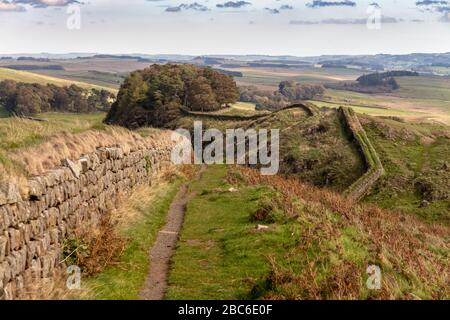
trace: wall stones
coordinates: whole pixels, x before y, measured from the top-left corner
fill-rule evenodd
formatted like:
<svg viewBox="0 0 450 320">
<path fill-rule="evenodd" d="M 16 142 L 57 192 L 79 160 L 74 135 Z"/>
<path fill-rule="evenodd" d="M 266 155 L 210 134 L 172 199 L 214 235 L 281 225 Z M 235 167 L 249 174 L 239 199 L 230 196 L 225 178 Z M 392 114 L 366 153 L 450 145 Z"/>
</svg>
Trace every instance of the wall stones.
<svg viewBox="0 0 450 320">
<path fill-rule="evenodd" d="M 145 148 L 124 151 L 121 147 L 101 148 L 90 154 L 85 155 L 78 160 L 64 159 L 61 167 L 50 171 L 44 175 L 30 178 L 28 182 L 28 196 L 23 200 L 16 185 L 9 182 L 0 185 L 0 299 L 14 299 L 21 296 L 21 291 L 32 285 L 36 279 L 51 278 L 57 270 L 63 268 L 62 247 L 65 240 L 73 234 L 74 230 L 81 227 L 86 228 L 95 227 L 102 215 L 117 206 L 120 194 L 127 193 L 136 185 L 148 182 L 160 169 L 170 165 L 171 142 L 157 142 L 154 148 Z"/>
</svg>

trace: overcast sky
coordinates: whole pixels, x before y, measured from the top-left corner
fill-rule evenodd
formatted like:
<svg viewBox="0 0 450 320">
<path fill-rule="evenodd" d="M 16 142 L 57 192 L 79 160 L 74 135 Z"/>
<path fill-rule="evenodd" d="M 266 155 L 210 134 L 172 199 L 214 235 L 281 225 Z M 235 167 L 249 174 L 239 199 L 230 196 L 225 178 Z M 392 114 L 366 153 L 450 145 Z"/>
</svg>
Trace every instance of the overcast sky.
<svg viewBox="0 0 450 320">
<path fill-rule="evenodd" d="M 304 56 L 328 54 L 357 54 L 435 52 L 450 52 L 450 1 L 440 0 L 325 0 L 248 0 L 244 1 L 210 0 L 79 0 L 0 0 L 0 53 L 38 53 L 42 52 L 59 53 L 73 52 L 171 54 L 259 54 Z M 77 13 L 79 9 L 81 28 L 77 28 Z M 366 24 L 368 17 L 374 18 L 375 23 Z M 381 12 L 381 20 L 376 18 Z M 381 23 L 378 29 L 377 20 Z"/>
</svg>

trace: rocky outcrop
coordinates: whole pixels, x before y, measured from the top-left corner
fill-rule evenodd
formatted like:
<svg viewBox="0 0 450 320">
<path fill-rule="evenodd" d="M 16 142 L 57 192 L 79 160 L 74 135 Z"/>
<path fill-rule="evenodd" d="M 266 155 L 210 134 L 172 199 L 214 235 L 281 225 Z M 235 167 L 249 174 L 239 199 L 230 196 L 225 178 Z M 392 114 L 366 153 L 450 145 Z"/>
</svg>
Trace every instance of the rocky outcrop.
<svg viewBox="0 0 450 320">
<path fill-rule="evenodd" d="M 62 249 L 65 239 L 69 238 L 78 228 L 94 228 L 104 214 L 116 207 L 121 195 L 128 193 L 134 186 L 148 182 L 162 169 L 171 166 L 170 158 L 173 142 L 167 139 L 151 146 L 125 150 L 118 146 L 109 148 L 103 147 L 76 160 L 65 159 L 61 167 L 50 171 L 44 175 L 33 177 L 28 180 L 28 195 L 21 196 L 16 185 L 10 182 L 0 185 L 0 299 L 14 299 L 20 296 L 22 291 L 38 279 L 51 279 L 56 272 L 64 267 Z"/>
</svg>

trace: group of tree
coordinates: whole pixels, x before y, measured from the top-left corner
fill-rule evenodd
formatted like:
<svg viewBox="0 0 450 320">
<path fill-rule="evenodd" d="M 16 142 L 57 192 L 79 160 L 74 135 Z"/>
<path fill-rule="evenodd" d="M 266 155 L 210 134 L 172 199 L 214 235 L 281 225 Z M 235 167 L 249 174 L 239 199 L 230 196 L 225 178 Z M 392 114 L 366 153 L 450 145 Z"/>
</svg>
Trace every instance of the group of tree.
<svg viewBox="0 0 450 320">
<path fill-rule="evenodd" d="M 255 103 L 258 110 L 277 110 L 284 107 L 301 100 L 310 100 L 319 95 L 323 94 L 325 89 L 322 85 L 302 84 L 292 80 L 280 82 L 278 91 L 273 91 L 259 90 L 257 87 L 253 86 L 242 87 L 240 94 L 240 101 Z"/>
<path fill-rule="evenodd" d="M 89 90 L 73 85 L 66 87 L 62 87 L 51 84 L 43 85 L 35 83 L 33 84 L 17 82 L 10 80 L 0 81 L 0 102 L 6 109 L 9 113 L 19 116 L 29 116 L 45 112 L 53 111 L 81 113 L 99 111 L 107 111 L 110 109 L 114 96 L 110 91 L 93 89 Z"/>
<path fill-rule="evenodd" d="M 394 77 L 412 76 L 416 76 L 420 75 L 416 72 L 408 71 L 387 71 L 389 72 L 378 73 L 374 73 L 361 76 L 356 81 L 362 86 L 384 86 L 389 87 L 394 90 L 399 89 L 400 87 Z"/>
<path fill-rule="evenodd" d="M 136 128 L 144 126 L 162 127 L 167 126 L 180 115 L 181 108 L 202 112 L 215 111 L 227 107 L 239 99 L 239 91 L 233 78 L 215 70 L 209 67 L 203 68 L 187 64 L 181 65 L 173 64 L 155 65 L 133 72 L 126 78 L 119 91 L 117 99 L 113 105 L 105 120 L 106 123 L 120 125 L 130 128 Z"/>
</svg>

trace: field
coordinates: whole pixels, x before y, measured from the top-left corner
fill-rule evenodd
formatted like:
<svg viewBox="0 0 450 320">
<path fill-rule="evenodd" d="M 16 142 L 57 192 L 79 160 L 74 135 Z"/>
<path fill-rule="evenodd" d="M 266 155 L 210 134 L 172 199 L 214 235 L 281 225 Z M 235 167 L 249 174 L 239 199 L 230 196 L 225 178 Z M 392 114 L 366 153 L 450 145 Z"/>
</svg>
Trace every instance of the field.
<svg viewBox="0 0 450 320">
<path fill-rule="evenodd" d="M 25 71 L 21 71 L 3 68 L 0 68 L 0 81 L 5 79 L 13 80 L 19 82 L 33 83 L 46 84 L 52 84 L 60 86 L 69 86 L 73 84 L 77 85 L 83 88 L 92 89 L 92 88 L 99 89 L 104 89 L 115 92 L 116 90 L 109 87 L 102 86 L 85 82 L 64 79 L 52 76 L 39 74 Z"/>
<path fill-rule="evenodd" d="M 354 108 L 357 112 L 377 116 L 395 116 L 417 121 L 436 121 L 450 125 L 450 77 L 420 76 L 418 77 L 398 77 L 397 80 L 400 86 L 400 90 L 387 94 L 366 94 L 348 91 L 327 89 L 324 96 L 312 101 L 319 106 L 331 107 L 348 106 Z M 243 73 L 243 78 L 235 78 L 239 85 L 255 85 L 261 89 L 273 91 L 277 89 L 279 82 L 286 80 L 294 80 L 306 83 L 326 84 L 331 82 L 355 80 L 358 76 L 362 75 L 362 71 L 353 69 L 304 67 L 292 69 L 272 68 L 234 68 L 229 70 L 239 71 Z"/>
<path fill-rule="evenodd" d="M 313 102 L 319 106 L 331 107 L 346 106 L 353 107 L 357 112 L 377 116 L 393 116 L 418 121 L 436 121 L 450 125 L 450 77 L 421 76 L 419 77 L 397 77 L 400 89 L 392 93 L 386 94 L 365 94 L 347 91 L 327 89 L 323 97 L 317 98 Z M 19 64 L 42 65 L 59 65 L 65 70 L 37 70 L 29 72 L 1 68 L 2 65 L 17 64 L 17 61 L 0 60 L 0 80 L 8 78 L 18 81 L 45 83 L 53 83 L 59 85 L 66 85 L 74 83 L 86 88 L 103 88 L 116 92 L 120 84 L 129 72 L 146 67 L 150 63 L 134 60 L 103 58 L 89 59 L 55 60 L 49 62 L 23 61 Z M 293 80 L 305 83 L 325 84 L 341 81 L 351 81 L 362 75 L 363 71 L 357 69 L 335 68 L 322 68 L 311 66 L 303 66 L 294 68 L 268 68 L 246 67 L 232 68 L 227 70 L 241 72 L 244 76 L 234 78 L 239 86 L 254 85 L 261 89 L 273 91 L 277 89 L 280 82 L 286 80 Z M 223 112 L 234 114 L 236 110 L 228 110 Z"/>
<path fill-rule="evenodd" d="M 94 59 L 78 59 L 52 60 L 48 62 L 32 61 L 0 60 L 0 67 L 11 65 L 28 65 L 45 67 L 49 65 L 56 65 L 62 67 L 64 70 L 47 70 L 41 69 L 30 72 L 25 72 L 28 74 L 4 75 L 4 77 L 11 76 L 22 80 L 20 81 L 30 82 L 29 79 L 34 82 L 49 81 L 56 84 L 66 85 L 67 81 L 74 82 L 87 83 L 93 87 L 98 87 L 117 90 L 124 78 L 129 72 L 147 67 L 150 63 L 146 62 L 140 62 L 135 60 L 117 59 L 98 58 Z M 34 75 L 40 75 L 34 80 Z M 15 71 L 16 70 L 8 69 L 7 70 Z M 2 76 L 0 72 L 0 80 Z"/>
<path fill-rule="evenodd" d="M 255 85 L 264 88 L 276 89 L 280 81 L 287 80 L 295 80 L 300 82 L 317 83 L 331 82 L 347 80 L 353 80 L 362 74 L 362 72 L 354 69 L 332 68 L 326 68 L 304 67 L 288 69 L 280 68 L 234 68 L 228 70 L 242 72 L 244 77 L 240 78 L 235 78 L 239 85 Z"/>
</svg>

